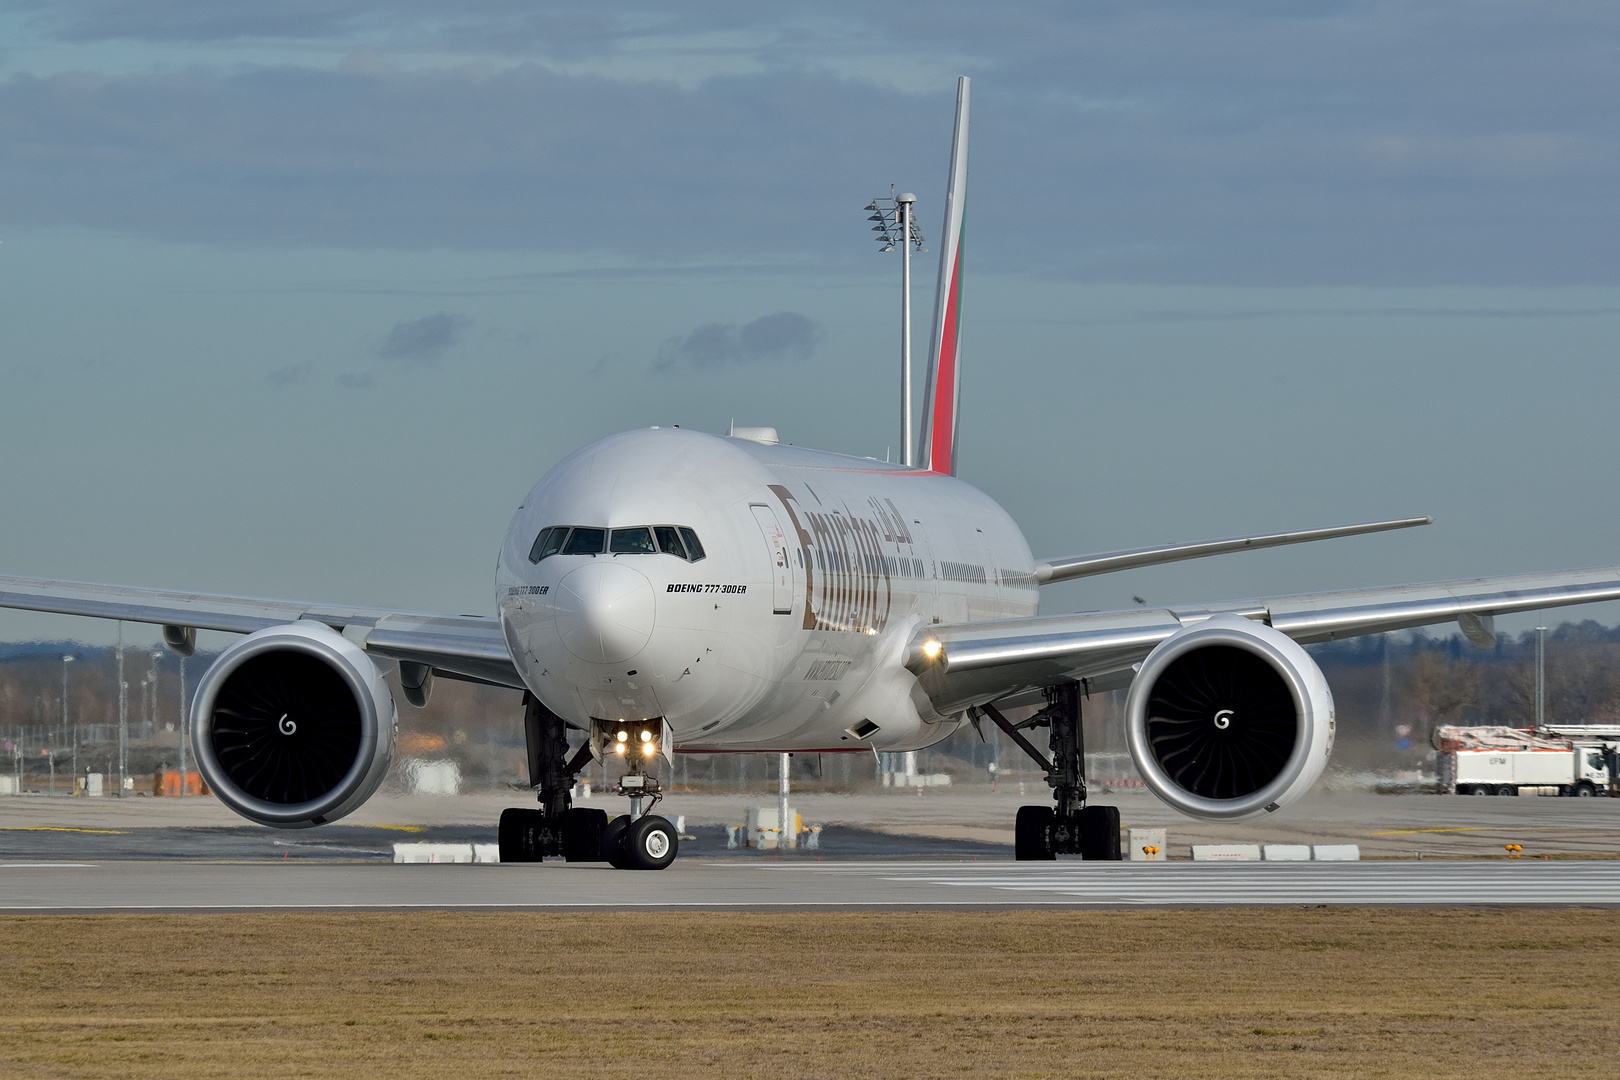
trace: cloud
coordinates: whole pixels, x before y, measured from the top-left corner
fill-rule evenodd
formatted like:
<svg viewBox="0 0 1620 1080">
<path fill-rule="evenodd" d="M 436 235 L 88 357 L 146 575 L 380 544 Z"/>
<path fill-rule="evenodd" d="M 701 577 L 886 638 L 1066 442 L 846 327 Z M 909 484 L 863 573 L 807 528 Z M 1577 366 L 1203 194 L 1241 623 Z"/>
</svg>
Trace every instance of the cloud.
<svg viewBox="0 0 1620 1080">
<path fill-rule="evenodd" d="M 306 361 L 270 370 L 266 376 L 266 384 L 273 388 L 283 388 L 308 383 L 313 377 L 313 364 Z"/>
<path fill-rule="evenodd" d="M 455 313 L 440 312 L 419 319 L 397 322 L 377 351 L 382 358 L 418 365 L 429 365 L 435 363 L 451 348 L 463 340 L 472 323 L 471 318 Z"/>
<path fill-rule="evenodd" d="M 351 390 L 364 390 L 372 388 L 376 384 L 375 376 L 371 371 L 339 373 L 333 381 L 340 388 Z"/>
<path fill-rule="evenodd" d="M 1258 0 L 1215 6 L 1167 0 L 1107 5 L 830 4 L 808 12 L 706 0 L 678 6 L 466 2 L 452 11 L 424 0 L 251 0 L 224 6 L 204 0 L 94 0 L 64 5 L 25 0 L 31 42 L 11 43 L 10 72 L 51 56 L 51 73 L 0 78 L 0 153 L 8 226 L 71 226 L 214 244 L 527 251 L 703 264 L 774 256 L 821 269 L 875 266 L 857 208 L 892 181 L 917 192 L 925 237 L 936 241 L 955 70 L 975 76 L 969 270 L 1110 280 L 1239 284 L 1555 283 L 1620 281 L 1620 217 L 1610 212 L 1620 146 L 1607 103 L 1620 93 L 1620 69 L 1609 54 L 1620 27 L 1616 5 L 1393 4 L 1353 0 L 1306 6 Z M 919 58 L 902 80 L 887 43 L 902 37 Z"/>
<path fill-rule="evenodd" d="M 740 327 L 736 324 L 710 323 L 698 327 L 683 337 L 669 338 L 653 362 L 656 370 L 667 371 L 680 367 L 709 368 L 731 364 L 791 361 L 802 362 L 810 357 L 823 334 L 821 325 L 801 314 L 785 311 L 757 319 Z"/>
</svg>

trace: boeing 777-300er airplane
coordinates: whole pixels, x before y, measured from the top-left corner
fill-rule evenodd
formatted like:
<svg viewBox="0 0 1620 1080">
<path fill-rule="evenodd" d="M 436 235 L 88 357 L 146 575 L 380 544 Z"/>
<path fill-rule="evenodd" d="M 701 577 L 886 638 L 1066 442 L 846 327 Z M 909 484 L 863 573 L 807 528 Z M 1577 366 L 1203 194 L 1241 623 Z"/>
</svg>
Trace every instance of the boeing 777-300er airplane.
<svg viewBox="0 0 1620 1080">
<path fill-rule="evenodd" d="M 188 655 L 199 628 L 246 634 L 222 652 L 197 685 L 188 729 L 202 775 L 221 800 L 249 820 L 286 829 L 337 821 L 373 795 L 390 764 L 397 712 L 378 662 L 395 663 L 406 700 L 422 707 L 439 676 L 524 690 L 529 774 L 541 806 L 506 810 L 499 825 L 502 861 L 535 861 L 553 855 L 651 870 L 670 865 L 679 838 L 657 813 L 657 759 L 677 752 L 910 751 L 936 744 L 967 722 L 994 722 L 1046 770 L 1054 802 L 1017 811 L 1016 858 L 1120 858 L 1118 811 L 1087 803 L 1079 718 L 1085 692 L 1129 686 L 1125 719 L 1133 762 L 1154 794 L 1191 817 L 1234 821 L 1276 813 L 1308 790 L 1325 768 L 1336 732 L 1332 694 L 1302 644 L 1453 621 L 1472 642 L 1490 643 L 1493 615 L 1620 598 L 1620 567 L 1240 600 L 1208 605 L 1037 616 L 1039 589 L 1045 584 L 1165 562 L 1426 524 L 1423 518 L 1054 558 L 1034 558 L 1016 523 L 991 498 L 955 477 L 968 86 L 960 80 L 917 468 L 781 445 L 769 429 L 734 430 L 728 438 L 669 427 L 626 432 L 582 448 L 549 471 L 519 505 L 500 548 L 493 615 L 449 616 L 22 578 L 0 578 L 0 606 L 158 624 L 170 648 Z M 574 776 L 592 759 L 614 763 L 631 813 L 616 817 L 569 805 Z M 1031 704 L 1041 708 L 1017 724 L 1004 713 Z M 1025 733 L 1040 726 L 1048 733 L 1044 753 Z M 571 754 L 568 730 L 585 734 Z"/>
</svg>

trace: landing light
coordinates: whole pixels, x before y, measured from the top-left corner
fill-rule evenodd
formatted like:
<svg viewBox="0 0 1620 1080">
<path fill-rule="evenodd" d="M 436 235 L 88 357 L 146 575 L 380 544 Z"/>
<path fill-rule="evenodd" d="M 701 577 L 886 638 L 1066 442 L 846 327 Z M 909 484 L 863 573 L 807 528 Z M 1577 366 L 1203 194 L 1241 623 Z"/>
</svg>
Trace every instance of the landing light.
<svg viewBox="0 0 1620 1080">
<path fill-rule="evenodd" d="M 626 746 L 623 742 L 615 744 L 614 749 L 616 753 L 621 755 L 625 754 Z"/>
<path fill-rule="evenodd" d="M 650 731 L 644 730 L 640 732 L 640 740 L 645 743 L 652 741 L 652 736 Z"/>
<path fill-rule="evenodd" d="M 932 639 L 925 642 L 922 647 L 923 654 L 930 660 L 937 658 L 942 650 L 942 644 L 937 640 Z"/>
<path fill-rule="evenodd" d="M 628 733 L 622 730 L 617 733 L 616 738 L 619 743 L 623 743 L 627 741 L 628 737 Z"/>
</svg>

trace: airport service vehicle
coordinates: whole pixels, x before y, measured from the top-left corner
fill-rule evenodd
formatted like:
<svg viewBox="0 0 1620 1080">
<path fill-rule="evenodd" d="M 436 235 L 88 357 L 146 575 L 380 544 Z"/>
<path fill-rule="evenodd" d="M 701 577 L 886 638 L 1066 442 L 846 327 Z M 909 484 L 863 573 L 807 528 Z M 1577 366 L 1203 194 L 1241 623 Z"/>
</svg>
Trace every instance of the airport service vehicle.
<svg viewBox="0 0 1620 1080">
<path fill-rule="evenodd" d="M 1620 743 L 1620 729 L 1595 728 L 1581 734 L 1580 729 L 1441 726 L 1436 729 L 1433 742 L 1438 752 L 1437 764 L 1442 792 L 1469 795 L 1551 794 L 1584 797 L 1612 793 L 1617 777 L 1616 751 Z"/>
<path fill-rule="evenodd" d="M 500 828 L 502 860 L 529 861 L 555 856 L 646 869 L 666 867 L 678 851 L 675 829 L 657 813 L 657 762 L 676 752 L 912 752 L 940 741 L 964 724 L 993 722 L 1045 769 L 1053 800 L 1016 812 L 1017 858 L 1120 858 L 1118 810 L 1087 800 L 1079 717 L 1088 692 L 1127 687 L 1127 745 L 1147 787 L 1189 816 L 1230 822 L 1277 813 L 1304 794 L 1324 771 L 1335 735 L 1330 687 L 1302 644 L 1456 620 L 1475 643 L 1491 641 L 1493 615 L 1620 598 L 1620 567 L 1041 617 L 1039 591 L 1047 584 L 1155 564 L 1427 524 L 1419 518 L 1038 559 L 1010 515 L 956 473 L 969 85 L 960 80 L 917 464 L 897 464 L 783 445 L 768 428 L 720 436 L 667 427 L 613 434 L 559 461 L 520 502 L 500 547 L 491 611 L 482 615 L 446 615 L 12 577 L 0 579 L 0 606 L 158 624 L 169 647 L 187 654 L 199 628 L 244 634 L 202 676 L 187 725 L 200 769 L 219 799 L 250 820 L 283 829 L 319 826 L 354 810 L 378 788 L 391 758 L 396 710 L 382 667 L 396 664 L 402 696 L 421 707 L 440 677 L 522 689 L 530 775 L 540 806 L 506 810 Z M 569 803 L 573 778 L 591 759 L 615 762 L 631 812 L 614 818 Z"/>
</svg>

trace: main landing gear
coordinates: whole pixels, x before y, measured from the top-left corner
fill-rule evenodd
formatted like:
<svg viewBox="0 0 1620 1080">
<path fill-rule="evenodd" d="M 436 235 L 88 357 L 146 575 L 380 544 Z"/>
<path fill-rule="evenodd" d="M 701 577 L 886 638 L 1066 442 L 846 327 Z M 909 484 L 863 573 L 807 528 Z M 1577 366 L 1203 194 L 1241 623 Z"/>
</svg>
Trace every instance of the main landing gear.
<svg viewBox="0 0 1620 1080">
<path fill-rule="evenodd" d="M 663 731 L 647 724 L 622 724 L 597 734 L 570 758 L 564 720 L 526 693 L 524 719 L 530 774 L 539 788 L 539 809 L 511 808 L 502 811 L 499 827 L 500 862 L 538 862 L 549 856 L 560 856 L 570 862 L 605 861 L 620 869 L 664 869 L 675 859 L 679 837 L 669 820 L 643 811 L 643 800 L 649 798 L 648 811 L 661 798 L 657 778 L 647 773 Z M 576 775 L 590 762 L 597 735 L 604 734 L 611 740 L 613 756 L 622 756 L 631 771 L 621 778 L 618 792 L 631 798 L 631 812 L 610 820 L 602 809 L 573 807 L 570 798 Z"/>
<path fill-rule="evenodd" d="M 1080 683 L 1066 681 L 1046 689 L 1047 706 L 1018 725 L 1007 720 L 992 704 L 978 708 L 1046 771 L 1046 781 L 1053 790 L 1055 806 L 1020 806 L 1015 822 L 1015 858 L 1020 861 L 1055 859 L 1058 854 L 1077 854 L 1087 860 L 1121 860 L 1120 823 L 1118 807 L 1086 805 Z M 1050 761 L 1024 736 L 1022 730 L 1049 726 Z"/>
</svg>

